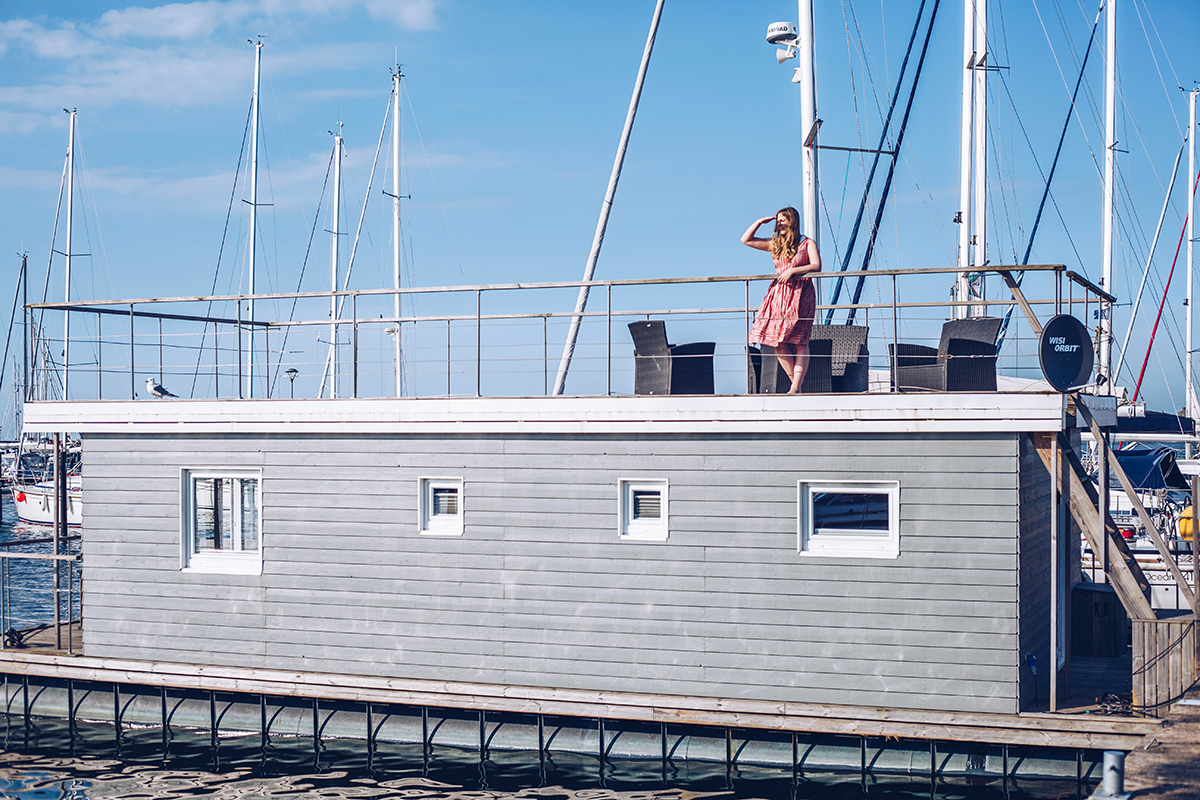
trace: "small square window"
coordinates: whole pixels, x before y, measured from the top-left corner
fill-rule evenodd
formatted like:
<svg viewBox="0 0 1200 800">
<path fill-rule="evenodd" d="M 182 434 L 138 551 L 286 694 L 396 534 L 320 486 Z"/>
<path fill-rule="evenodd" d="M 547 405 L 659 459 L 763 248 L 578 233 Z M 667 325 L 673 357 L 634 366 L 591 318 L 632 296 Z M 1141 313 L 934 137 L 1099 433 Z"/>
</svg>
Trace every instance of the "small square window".
<svg viewBox="0 0 1200 800">
<path fill-rule="evenodd" d="M 620 480 L 620 537 L 624 539 L 647 541 L 665 541 L 668 537 L 668 485 L 666 480 Z"/>
<path fill-rule="evenodd" d="M 261 514 L 260 493 L 261 472 L 256 470 L 183 470 L 181 481 L 181 554 L 182 568 L 194 571 L 239 574 L 261 574 L 260 521 Z"/>
<path fill-rule="evenodd" d="M 463 478 L 420 478 L 419 526 L 421 534 L 438 535 L 463 535 Z"/>
<path fill-rule="evenodd" d="M 805 555 L 836 557 L 897 558 L 899 554 L 899 483 L 886 481 L 872 482 L 802 482 L 798 482 L 798 550 Z"/>
</svg>

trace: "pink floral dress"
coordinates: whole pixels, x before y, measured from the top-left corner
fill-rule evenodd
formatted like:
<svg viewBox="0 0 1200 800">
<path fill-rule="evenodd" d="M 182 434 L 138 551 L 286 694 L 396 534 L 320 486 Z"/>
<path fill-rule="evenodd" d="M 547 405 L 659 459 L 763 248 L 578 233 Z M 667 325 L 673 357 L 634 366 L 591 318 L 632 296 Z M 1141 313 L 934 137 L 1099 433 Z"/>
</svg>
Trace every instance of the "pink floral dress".
<svg viewBox="0 0 1200 800">
<path fill-rule="evenodd" d="M 806 275 L 785 282 L 777 280 L 771 284 L 756 315 L 749 339 L 750 343 L 759 343 L 775 347 L 783 343 L 804 347 L 809 343 L 815 319 L 816 305 L 816 288 Z M 795 255 L 790 259 L 773 257 L 775 269 L 777 275 L 793 267 L 809 264 L 808 251 L 802 238 Z"/>
</svg>

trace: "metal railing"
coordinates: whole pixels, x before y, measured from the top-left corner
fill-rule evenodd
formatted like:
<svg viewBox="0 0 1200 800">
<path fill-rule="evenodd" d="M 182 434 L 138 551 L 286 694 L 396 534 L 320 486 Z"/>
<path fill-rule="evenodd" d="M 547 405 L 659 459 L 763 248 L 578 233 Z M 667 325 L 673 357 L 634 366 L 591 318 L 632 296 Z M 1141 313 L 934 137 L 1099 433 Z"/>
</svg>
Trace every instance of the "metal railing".
<svg viewBox="0 0 1200 800">
<path fill-rule="evenodd" d="M 76 535 L 59 538 L 65 553 L 37 552 L 43 550 L 53 550 L 56 541 L 54 537 L 14 540 L 0 542 L 0 648 L 7 649 L 23 649 L 33 646 L 47 647 L 73 654 L 73 630 L 80 624 L 82 616 L 82 563 L 78 548 L 80 537 Z M 13 552 L 14 548 L 32 549 L 36 552 Z"/>
<path fill-rule="evenodd" d="M 601 290 L 603 309 L 587 311 L 572 381 L 585 389 L 572 394 L 621 394 L 631 392 L 632 344 L 624 330 L 614 334 L 613 324 L 657 316 L 671 319 L 670 336 L 676 341 L 700 338 L 717 341 L 718 393 L 741 393 L 745 372 L 745 343 L 759 296 L 752 285 L 771 281 L 771 275 L 497 284 L 253 295 L 258 310 L 277 308 L 278 321 L 242 318 L 250 294 L 33 304 L 26 305 L 25 383 L 28 399 L 48 399 L 39 393 L 65 371 L 51 354 L 70 352 L 70 399 L 125 399 L 138 397 L 139 385 L 149 376 L 181 396 L 194 398 L 369 397 L 470 395 L 527 396 L 548 394 L 567 322 L 574 316 L 571 299 L 581 285 Z M 947 267 L 811 274 L 813 281 L 864 277 L 876 283 L 877 302 L 817 306 L 819 312 L 854 310 L 871 329 L 873 363 L 886 369 L 886 343 L 917 339 L 935 337 L 941 322 L 960 308 L 1019 309 L 1001 360 L 1006 371 L 1036 376 L 1036 355 L 1023 348 L 1040 330 L 1032 320 L 1038 307 L 1051 307 L 1055 314 L 1082 304 L 1085 325 L 1093 305 L 1105 315 L 1115 298 L 1062 265 L 991 266 L 984 271 L 1003 276 L 1009 289 L 1003 298 L 960 303 L 952 300 L 901 300 L 900 283 L 921 283 L 958 270 Z M 91 326 L 73 325 L 70 347 L 48 335 L 49 323 L 60 313 L 91 315 Z M 1035 278 L 1044 297 L 1027 299 L 1010 276 L 1021 271 Z M 519 309 L 524 296 L 548 298 L 563 311 Z M 347 315 L 334 321 L 328 317 L 330 298 L 337 298 Z M 683 302 L 718 293 L 716 304 L 680 307 Z M 396 365 L 394 336 L 401 336 L 402 359 Z M 392 307 L 397 296 L 408 313 L 396 315 Z M 739 304 L 727 303 L 736 290 Z"/>
</svg>

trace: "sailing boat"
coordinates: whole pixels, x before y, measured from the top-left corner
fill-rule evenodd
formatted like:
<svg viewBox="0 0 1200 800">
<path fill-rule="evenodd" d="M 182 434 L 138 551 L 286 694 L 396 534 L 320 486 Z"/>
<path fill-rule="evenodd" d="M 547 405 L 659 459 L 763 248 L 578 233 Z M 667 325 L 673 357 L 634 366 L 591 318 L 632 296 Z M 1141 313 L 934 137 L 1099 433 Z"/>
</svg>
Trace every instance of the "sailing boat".
<svg viewBox="0 0 1200 800">
<path fill-rule="evenodd" d="M 66 526 L 77 527 L 82 524 L 82 442 L 67 435 L 56 444 L 44 438 L 23 436 L 13 466 L 9 489 L 20 520 L 27 523 L 53 525 L 58 521 L 59 506 L 55 501 L 59 479 L 65 479 Z M 41 368 L 34 366 L 34 373 L 42 376 L 44 386 L 36 393 L 46 399 L 58 389 L 63 399 L 69 399 L 70 333 L 70 313 L 64 315 L 62 372 L 55 371 L 46 336 L 30 337 L 39 343 L 35 350 L 35 360 L 40 360 Z M 65 263 L 65 301 L 70 302 L 74 195 L 74 172 L 77 112 L 73 109 L 67 112 L 70 118 L 68 147 L 64 168 L 67 204 Z M 54 377 L 59 378 L 61 388 L 52 386 Z M 27 277 L 23 260 L 22 281 Z M 58 456 L 58 473 L 55 466 L 56 452 Z"/>
</svg>

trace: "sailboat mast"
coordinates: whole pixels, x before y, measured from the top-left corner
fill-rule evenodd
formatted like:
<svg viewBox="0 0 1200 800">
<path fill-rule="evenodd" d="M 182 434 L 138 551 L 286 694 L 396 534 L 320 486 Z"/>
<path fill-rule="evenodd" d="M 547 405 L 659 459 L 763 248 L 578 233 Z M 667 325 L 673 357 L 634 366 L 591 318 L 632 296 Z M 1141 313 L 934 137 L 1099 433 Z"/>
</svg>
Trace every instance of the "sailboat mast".
<svg viewBox="0 0 1200 800">
<path fill-rule="evenodd" d="M 960 129 L 960 169 L 959 210 L 955 220 L 959 225 L 958 234 L 957 265 L 959 269 L 954 299 L 961 304 L 955 307 L 955 318 L 964 318 L 967 314 L 967 306 L 963 305 L 969 296 L 969 283 L 970 249 L 972 230 L 971 197 L 971 171 L 972 159 L 971 136 L 973 124 L 973 96 L 974 88 L 973 71 L 975 58 L 974 37 L 975 0 L 964 0 L 963 65 Z"/>
<path fill-rule="evenodd" d="M 583 278 L 585 282 L 592 282 L 604 238 L 608 220 L 616 192 L 626 151 L 634 122 L 665 1 L 657 0 L 656 6 L 623 129 L 588 259 Z M 590 287 L 586 285 L 580 287 L 555 382 L 553 394 L 557 396 L 564 394 L 566 379 L 575 348 L 579 330 L 586 308 Z"/>
<path fill-rule="evenodd" d="M 1195 155 L 1196 101 L 1199 90 L 1194 89 L 1189 93 L 1189 120 L 1188 141 L 1189 151 L 1187 219 L 1186 223 L 1187 253 L 1187 280 L 1186 303 L 1187 307 L 1186 330 L 1185 395 L 1187 416 L 1194 420 L 1197 415 L 1197 405 L 1193 385 L 1192 367 L 1193 357 L 1193 272 L 1194 210 L 1196 171 Z M 1190 459 L 1193 455 L 1193 446 L 1189 441 L 1186 445 L 1186 457 Z"/>
<path fill-rule="evenodd" d="M 74 152 L 76 121 L 76 110 L 69 110 L 69 141 L 67 155 L 67 210 L 65 264 L 65 285 L 64 302 L 71 302 L 71 273 L 72 251 Z M 69 311 L 64 313 L 64 333 L 62 383 L 63 400 L 69 399 L 68 389 L 69 371 L 69 327 L 70 315 Z"/>
<path fill-rule="evenodd" d="M 819 127 L 817 119 L 814 62 L 814 25 L 812 0 L 798 0 L 798 22 L 797 26 L 798 68 L 800 72 L 800 96 L 801 130 L 804 137 L 802 155 L 804 233 L 820 248 L 820 228 L 819 223 L 817 138 Z"/>
<path fill-rule="evenodd" d="M 401 287 L 401 266 L 400 192 L 401 186 L 400 157 L 401 71 L 397 63 L 393 79 L 392 161 L 393 165 L 392 177 L 393 277 L 394 287 L 397 291 L 394 297 L 394 314 L 397 319 L 395 326 L 394 353 L 395 375 L 395 397 L 401 397 L 403 393 L 401 351 L 401 326 L 399 321 L 402 306 L 399 291 Z"/>
<path fill-rule="evenodd" d="M 1107 292 L 1112 293 L 1113 223 L 1113 213 L 1115 178 L 1115 63 L 1116 59 L 1115 42 L 1116 0 L 1106 0 L 1106 60 L 1105 103 L 1105 166 L 1103 196 L 1102 241 L 1102 276 L 1100 285 Z M 1111 320 L 1111 308 L 1105 308 L 1102 303 L 1098 327 L 1100 350 L 1099 376 L 1103 377 L 1102 385 L 1106 394 L 1111 394 L 1114 378 L 1110 374 L 1112 341 Z"/>
<path fill-rule="evenodd" d="M 330 314 L 331 321 L 330 332 L 330 398 L 336 397 L 337 368 L 338 361 L 337 346 L 337 294 L 338 286 L 340 202 L 341 172 L 342 137 L 340 133 L 335 135 L 334 152 L 334 167 L 332 205 L 331 283 Z M 340 132 L 342 123 L 338 123 Z"/>
<path fill-rule="evenodd" d="M 258 147 L 261 50 L 263 44 L 261 38 L 255 42 L 255 59 L 252 104 L 251 156 L 250 175 L 250 210 L 248 262 L 249 283 L 248 318 L 254 320 L 255 273 L 257 234 L 257 195 Z M 247 364 L 248 397 L 254 398 L 254 378 L 255 326 L 251 325 L 249 329 L 249 344 Z"/>
<path fill-rule="evenodd" d="M 976 53 L 974 75 L 973 175 L 974 203 L 972 215 L 973 241 L 971 265 L 977 269 L 969 282 L 970 300 L 986 300 L 985 276 L 976 271 L 986 263 L 987 140 L 987 84 L 988 66 L 987 23 L 988 0 L 977 0 L 974 29 L 974 49 Z M 969 313 L 973 316 L 986 316 L 986 305 L 972 306 Z"/>
</svg>

